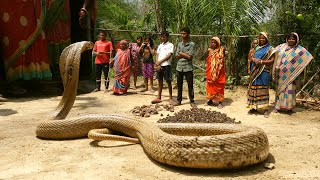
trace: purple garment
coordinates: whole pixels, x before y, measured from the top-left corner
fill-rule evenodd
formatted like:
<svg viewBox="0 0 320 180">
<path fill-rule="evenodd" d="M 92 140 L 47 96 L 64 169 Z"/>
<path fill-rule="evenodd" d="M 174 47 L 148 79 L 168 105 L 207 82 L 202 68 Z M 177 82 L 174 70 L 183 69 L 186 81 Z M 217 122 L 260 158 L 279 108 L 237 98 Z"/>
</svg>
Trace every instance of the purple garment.
<svg viewBox="0 0 320 180">
<path fill-rule="evenodd" d="M 154 76 L 154 63 L 143 63 L 142 66 L 142 72 L 143 76 L 145 79 L 148 78 L 153 78 Z"/>
<path fill-rule="evenodd" d="M 141 74 L 141 66 L 140 61 L 139 46 L 138 47 L 137 43 L 131 43 L 129 47 L 130 47 L 130 51 L 132 60 L 132 74 L 135 76 L 137 76 Z"/>
</svg>

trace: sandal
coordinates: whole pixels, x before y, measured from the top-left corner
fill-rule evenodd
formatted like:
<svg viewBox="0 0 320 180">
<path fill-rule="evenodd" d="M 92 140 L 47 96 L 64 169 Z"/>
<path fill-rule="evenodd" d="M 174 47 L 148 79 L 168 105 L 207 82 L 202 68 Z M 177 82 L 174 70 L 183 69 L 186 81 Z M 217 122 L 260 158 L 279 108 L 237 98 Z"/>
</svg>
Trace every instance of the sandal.
<svg viewBox="0 0 320 180">
<path fill-rule="evenodd" d="M 151 102 L 152 104 L 161 103 L 162 101 L 162 100 L 158 98 L 156 99 L 155 99 Z"/>
<path fill-rule="evenodd" d="M 169 103 L 170 105 L 174 105 L 176 103 L 171 99 L 170 98 Z"/>
</svg>

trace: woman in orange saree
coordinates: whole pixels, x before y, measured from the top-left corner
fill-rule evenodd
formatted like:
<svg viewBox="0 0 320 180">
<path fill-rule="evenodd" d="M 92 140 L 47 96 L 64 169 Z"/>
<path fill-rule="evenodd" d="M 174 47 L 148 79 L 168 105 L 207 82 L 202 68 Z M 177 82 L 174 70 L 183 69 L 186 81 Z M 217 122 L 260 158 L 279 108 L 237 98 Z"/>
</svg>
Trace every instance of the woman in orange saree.
<svg viewBox="0 0 320 180">
<path fill-rule="evenodd" d="M 219 102 L 218 108 L 223 108 L 222 102 L 224 101 L 224 89 L 226 82 L 226 76 L 225 69 L 224 65 L 225 51 L 223 47 L 221 47 L 221 42 L 219 38 L 214 36 L 211 40 L 209 49 L 208 50 L 208 56 L 206 61 L 207 65 L 206 70 L 206 94 L 207 104 L 212 106 L 213 102 Z"/>
<path fill-rule="evenodd" d="M 114 94 L 120 94 L 118 95 L 126 94 L 129 87 L 130 74 L 131 70 L 131 66 L 130 49 L 128 49 L 128 45 L 127 41 L 123 40 L 121 40 L 120 43 L 120 47 L 117 51 L 116 55 L 114 59 L 114 64 L 115 80 L 114 84 L 113 89 Z"/>
</svg>

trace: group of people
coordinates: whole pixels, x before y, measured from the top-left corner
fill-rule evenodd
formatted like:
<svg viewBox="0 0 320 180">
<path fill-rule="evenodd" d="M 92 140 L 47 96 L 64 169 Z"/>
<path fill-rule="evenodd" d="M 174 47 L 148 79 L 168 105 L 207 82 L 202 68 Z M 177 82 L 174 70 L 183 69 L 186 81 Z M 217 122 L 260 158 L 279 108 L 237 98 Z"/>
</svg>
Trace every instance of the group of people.
<svg viewBox="0 0 320 180">
<path fill-rule="evenodd" d="M 299 75 L 311 61 L 313 58 L 311 54 L 303 47 L 299 43 L 299 38 L 298 34 L 293 32 L 288 35 L 286 39 L 286 43 L 281 44 L 274 48 L 270 45 L 268 33 L 264 32 L 261 32 L 258 38 L 253 41 L 254 47 L 249 53 L 248 58 L 248 70 L 250 77 L 248 91 L 248 99 L 247 104 L 250 109 L 249 113 L 253 113 L 260 109 L 264 111 L 264 117 L 269 117 L 268 108 L 269 110 L 269 85 L 271 80 L 274 79 L 276 86 L 276 92 L 274 113 L 276 113 L 281 110 L 286 110 L 290 112 L 295 108 L 296 102 L 296 91 L 295 80 Z"/>
<path fill-rule="evenodd" d="M 152 92 L 153 90 L 154 64 L 153 56 L 155 53 L 153 46 L 153 42 L 150 36 L 144 39 L 144 42 L 142 42 L 142 37 L 138 37 L 135 43 L 129 43 L 125 40 L 121 40 L 119 43 L 119 47 L 116 50 L 116 54 L 112 61 L 110 60 L 112 55 L 113 47 L 112 43 L 106 39 L 106 32 L 101 30 L 99 36 L 100 40 L 96 41 L 94 46 L 93 53 L 96 57 L 95 56 L 96 78 L 96 87 L 94 90 L 95 92 L 101 90 L 101 79 L 102 71 L 104 74 L 105 90 L 108 91 L 109 87 L 109 79 L 108 75 L 109 71 L 109 66 L 113 67 L 115 74 L 115 81 L 112 89 L 114 93 L 119 95 L 126 94 L 129 87 L 130 76 L 133 76 L 134 85 L 133 89 L 137 89 L 137 77 L 142 73 L 144 78 L 144 82 L 145 88 L 143 91 L 148 91 L 148 83 L 150 80 L 151 90 Z M 142 60 L 142 66 L 140 65 Z"/>
<path fill-rule="evenodd" d="M 190 40 L 190 29 L 185 27 L 180 30 L 181 39 L 176 48 L 169 40 L 169 33 L 165 31 L 160 34 L 160 39 L 161 43 L 155 51 L 152 39 L 149 37 L 142 42 L 142 38 L 138 37 L 136 43 L 129 43 L 124 40 L 120 41 L 120 46 L 113 60 L 109 62 L 112 49 L 113 50 L 111 42 L 105 40 L 105 32 L 100 32 L 100 36 L 101 40 L 96 42 L 94 49 L 96 56 L 97 87 L 96 90 L 100 90 L 100 84 L 101 70 L 105 68 L 104 72 L 106 85 L 106 89 L 108 89 L 108 75 L 109 63 L 113 66 L 115 74 L 115 81 L 112 89 L 115 94 L 126 94 L 129 87 L 130 74 L 133 75 L 134 83 L 133 89 L 136 89 L 137 77 L 141 70 L 144 78 L 144 91 L 148 91 L 148 81 L 150 81 L 152 92 L 154 72 L 158 81 L 158 92 L 157 96 L 151 103 L 161 103 L 162 99 L 163 81 L 165 80 L 168 86 L 169 96 L 169 103 L 176 106 L 181 105 L 182 99 L 183 80 L 185 77 L 188 87 L 188 95 L 191 106 L 195 107 L 193 81 L 194 77 L 193 68 L 193 59 L 195 48 L 195 43 Z M 260 110 L 264 111 L 264 117 L 268 117 L 269 101 L 269 84 L 273 78 L 276 83 L 276 99 L 274 113 L 284 109 L 290 111 L 294 110 L 295 104 L 295 79 L 311 61 L 313 57 L 306 49 L 299 45 L 299 37 L 297 33 L 290 33 L 286 39 L 286 43 L 281 44 L 275 48 L 270 45 L 268 33 L 261 32 L 258 38 L 253 40 L 253 46 L 248 55 L 248 73 L 250 77 L 247 95 L 247 107 L 250 109 L 248 113 L 254 113 Z M 218 108 L 223 108 L 224 94 L 224 88 L 226 83 L 225 60 L 225 49 L 221 44 L 219 37 L 212 37 L 210 43 L 207 53 L 206 64 L 206 97 L 208 105 L 217 105 Z M 174 55 L 176 60 L 177 99 L 173 101 L 172 92 L 172 75 L 171 66 Z M 101 58 L 105 59 L 105 64 L 99 62 Z M 101 41 L 104 41 L 105 46 L 101 49 Z M 153 57 L 155 54 L 155 62 Z"/>
</svg>

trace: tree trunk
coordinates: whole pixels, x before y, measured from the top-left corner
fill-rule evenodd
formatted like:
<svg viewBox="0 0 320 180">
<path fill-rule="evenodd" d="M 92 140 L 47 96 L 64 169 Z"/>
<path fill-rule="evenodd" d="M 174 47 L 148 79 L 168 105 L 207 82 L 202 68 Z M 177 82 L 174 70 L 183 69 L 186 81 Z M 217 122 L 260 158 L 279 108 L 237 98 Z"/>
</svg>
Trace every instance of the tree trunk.
<svg viewBox="0 0 320 180">
<path fill-rule="evenodd" d="M 234 58 L 235 50 L 235 45 L 234 41 L 235 41 L 234 37 L 227 37 L 227 52 L 228 50 L 227 58 L 225 63 L 226 67 L 226 71 L 227 75 L 228 76 L 232 75 L 232 71 L 233 67 L 232 66 L 232 62 Z"/>
<path fill-rule="evenodd" d="M 160 5 L 160 0 L 155 0 L 157 1 L 154 1 L 156 15 L 157 27 L 157 31 L 160 32 L 164 30 L 163 22 L 162 18 L 163 19 L 161 14 Z"/>
</svg>

